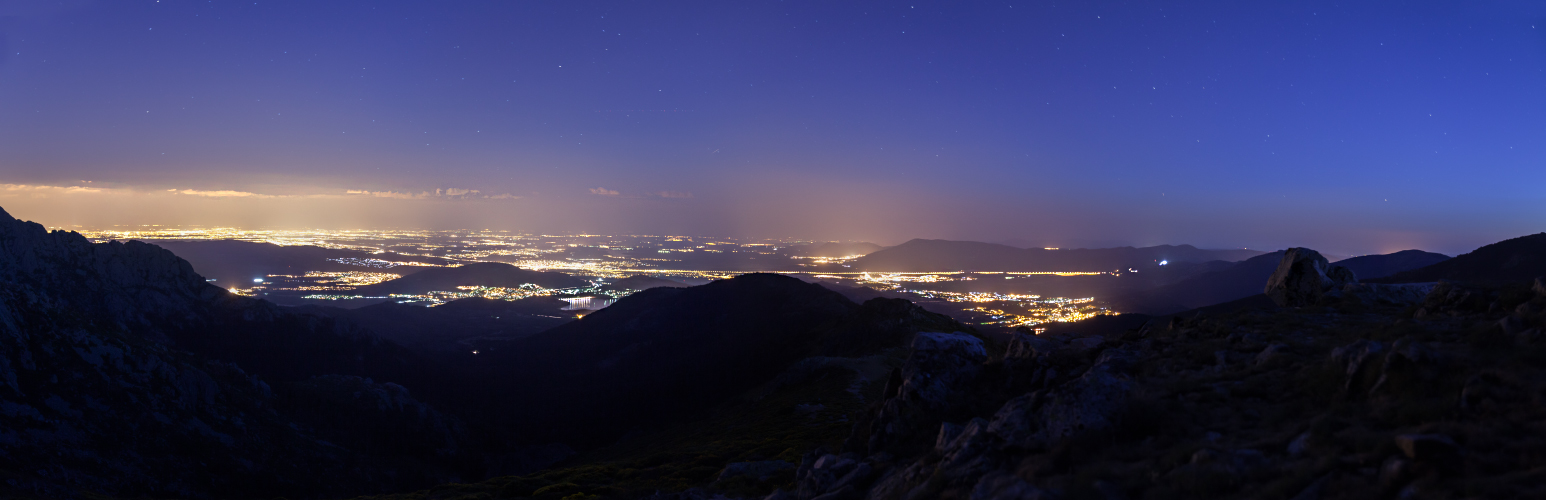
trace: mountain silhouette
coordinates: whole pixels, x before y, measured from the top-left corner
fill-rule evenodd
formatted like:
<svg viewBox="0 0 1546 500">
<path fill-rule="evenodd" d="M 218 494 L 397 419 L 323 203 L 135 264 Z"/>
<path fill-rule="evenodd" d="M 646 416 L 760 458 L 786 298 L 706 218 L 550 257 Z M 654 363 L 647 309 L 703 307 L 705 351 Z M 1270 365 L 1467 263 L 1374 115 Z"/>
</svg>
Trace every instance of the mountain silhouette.
<svg viewBox="0 0 1546 500">
<path fill-rule="evenodd" d="M 1526 283 L 1537 277 L 1546 276 L 1546 233 L 1536 233 L 1483 246 L 1471 252 L 1421 268 L 1392 274 L 1377 281 L 1385 283 L 1415 283 L 1445 280 L 1477 285 L 1498 285 L 1514 283 Z"/>
<path fill-rule="evenodd" d="M 1257 256 L 1216 271 L 1204 272 L 1178 282 L 1115 296 L 1108 300 L 1117 311 L 1149 314 L 1169 314 L 1237 300 L 1262 294 L 1262 286 L 1277 268 L 1284 252 L 1280 251 Z M 1449 258 L 1440 254 L 1415 250 L 1408 250 L 1389 254 L 1363 256 L 1339 261 L 1334 264 L 1347 267 L 1363 280 L 1363 272 L 1379 276 L 1417 268 Z"/>
<path fill-rule="evenodd" d="M 562 273 L 527 270 L 509 264 L 493 262 L 483 262 L 454 267 L 432 268 L 393 280 L 357 288 L 354 293 L 367 296 L 386 296 L 392 294 L 420 294 L 432 291 L 456 291 L 458 286 L 480 286 L 516 288 L 528 284 L 551 289 L 580 287 L 588 285 L 586 281 Z"/>
<path fill-rule="evenodd" d="M 875 251 L 855 261 L 852 268 L 864 271 L 918 272 L 974 270 L 1029 272 L 1101 272 L 1134 268 L 1141 269 L 1158 267 L 1160 261 L 1177 262 L 1238 261 L 1264 253 L 1250 250 L 1203 250 L 1187 245 L 1174 246 L 1168 245 L 1141 248 L 1127 247 L 1099 249 L 1074 249 L 1062 250 L 1028 249 L 983 242 L 914 239 L 899 245 Z"/>
<path fill-rule="evenodd" d="M 1358 279 L 1367 280 L 1385 277 L 1397 273 L 1416 269 L 1435 264 L 1450 259 L 1446 255 L 1418 250 L 1406 250 L 1382 255 L 1370 255 L 1350 258 L 1333 262 L 1336 265 L 1345 267 L 1354 272 Z"/>
<path fill-rule="evenodd" d="M 857 356 L 905 344 L 914 332 L 929 329 L 959 330 L 965 328 L 947 317 L 924 311 L 901 299 L 873 299 L 861 305 L 819 285 L 776 274 L 749 274 L 690 288 L 653 288 L 625 297 L 609 307 L 479 357 L 480 365 L 492 371 L 516 366 L 503 400 L 517 404 L 508 408 L 512 427 L 535 429 L 548 436 L 558 435 L 578 443 L 607 442 L 629 429 L 668 422 L 716 404 L 763 383 L 801 359 L 813 356 Z M 528 380 L 544 380 L 546 384 L 530 384 Z"/>
<path fill-rule="evenodd" d="M 675 281 L 644 275 L 635 275 L 612 282 L 604 286 L 599 290 L 606 291 L 643 290 L 660 287 L 687 287 L 687 284 Z"/>
</svg>

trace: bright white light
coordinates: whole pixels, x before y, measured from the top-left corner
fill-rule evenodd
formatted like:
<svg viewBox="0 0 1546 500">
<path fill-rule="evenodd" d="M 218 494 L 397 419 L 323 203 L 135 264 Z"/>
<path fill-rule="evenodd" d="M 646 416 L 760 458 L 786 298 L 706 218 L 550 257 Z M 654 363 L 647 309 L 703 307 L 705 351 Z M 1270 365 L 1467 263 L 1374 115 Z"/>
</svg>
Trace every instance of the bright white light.
<svg viewBox="0 0 1546 500">
<path fill-rule="evenodd" d="M 1160 266 L 1164 266 L 1168 264 L 1168 260 L 1161 260 L 1159 263 Z"/>
<path fill-rule="evenodd" d="M 263 278 L 254 278 L 253 281 L 255 283 L 261 283 L 263 282 Z"/>
</svg>

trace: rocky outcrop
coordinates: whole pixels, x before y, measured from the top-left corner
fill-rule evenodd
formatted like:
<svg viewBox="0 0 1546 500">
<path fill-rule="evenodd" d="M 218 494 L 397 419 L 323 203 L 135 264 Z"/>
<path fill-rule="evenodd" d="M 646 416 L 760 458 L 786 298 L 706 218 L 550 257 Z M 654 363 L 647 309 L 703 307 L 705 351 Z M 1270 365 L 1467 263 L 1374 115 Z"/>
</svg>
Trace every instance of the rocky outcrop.
<svg viewBox="0 0 1546 500">
<path fill-rule="evenodd" d="M 878 451 L 910 446 L 908 439 L 917 435 L 923 430 L 937 428 L 942 411 L 957 402 L 966 386 L 976 379 L 987 356 L 983 343 L 976 337 L 962 333 L 923 332 L 917 335 L 912 345 L 912 353 L 899 373 L 898 385 L 887 387 L 885 393 L 887 397 L 869 432 L 868 449 Z"/>
<path fill-rule="evenodd" d="M 1315 304 L 1323 296 L 1348 284 L 1357 283 L 1357 279 L 1352 272 L 1341 266 L 1332 266 L 1327 259 L 1314 250 L 1296 247 L 1287 250 L 1275 271 L 1266 284 L 1264 291 L 1279 307 L 1296 307 Z"/>
<path fill-rule="evenodd" d="M 1325 307 L 1202 313 L 1157 321 L 1140 329 L 1087 337 L 1038 336 L 1024 330 L 1009 337 L 1001 350 L 980 358 L 927 342 L 903 380 L 934 382 L 930 369 L 942 370 L 928 400 L 934 404 L 905 404 L 900 389 L 878 408 L 872 428 L 892 443 L 928 443 L 919 447 L 886 446 L 873 439 L 870 447 L 813 453 L 799 468 L 795 490 L 769 499 L 1228 498 L 1443 498 L 1463 496 L 1525 498 L 1546 494 L 1546 479 L 1517 471 L 1546 469 L 1546 442 L 1518 439 L 1521 422 L 1546 421 L 1546 413 L 1532 394 L 1546 393 L 1546 347 L 1538 339 L 1546 321 L 1546 295 L 1520 289 L 1486 289 L 1449 284 L 1366 286 L 1325 268 L 1313 253 L 1301 252 L 1276 282 L 1291 302 Z"/>
<path fill-rule="evenodd" d="M 263 302 L 232 296 L 206 283 L 185 261 L 158 247 L 138 242 L 92 244 L 77 233 L 46 230 L 38 224 L 16 220 L 0 211 L 0 442 L 1 496 L 62 498 L 87 493 L 166 497 L 344 495 L 404 488 L 456 479 L 458 475 L 444 464 L 454 462 L 462 444 L 458 423 L 409 398 L 403 387 L 347 377 L 315 380 L 312 388 L 332 387 L 301 398 L 301 388 L 260 368 L 206 351 L 237 336 L 268 339 L 263 349 L 297 370 L 295 380 L 326 374 L 305 348 L 349 346 L 341 357 L 373 363 L 374 356 L 354 348 L 372 342 L 366 335 L 348 336 L 319 318 L 291 313 Z M 426 451 L 387 452 L 372 446 L 382 443 L 416 443 L 423 439 Z M 365 443 L 349 437 L 368 433 L 390 436 Z M 252 355 L 252 348 L 230 349 L 233 354 Z M 352 403 L 356 410 L 330 414 Z M 307 412 L 328 418 L 303 418 Z"/>
</svg>

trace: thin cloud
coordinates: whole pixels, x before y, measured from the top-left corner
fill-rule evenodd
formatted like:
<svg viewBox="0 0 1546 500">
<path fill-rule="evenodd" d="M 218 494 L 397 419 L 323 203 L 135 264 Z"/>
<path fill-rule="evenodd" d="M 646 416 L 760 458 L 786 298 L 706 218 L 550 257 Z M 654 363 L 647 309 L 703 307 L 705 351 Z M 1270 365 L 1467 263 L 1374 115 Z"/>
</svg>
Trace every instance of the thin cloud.
<svg viewBox="0 0 1546 500">
<path fill-rule="evenodd" d="M 603 187 L 597 187 L 589 190 L 590 193 L 594 195 L 609 196 L 616 196 L 620 194 L 619 191 L 614 190 L 610 190 Z"/>
<path fill-rule="evenodd" d="M 184 189 L 180 190 L 176 189 L 167 189 L 168 192 L 185 195 L 218 198 L 277 198 L 283 196 L 269 195 L 249 192 L 229 190 L 212 190 L 214 191 L 202 190 Z"/>
<path fill-rule="evenodd" d="M 651 193 L 657 197 L 665 198 L 682 199 L 693 198 L 693 194 L 690 192 L 662 191 Z"/>
<path fill-rule="evenodd" d="M 414 193 L 408 192 L 384 191 L 352 190 L 347 190 L 345 194 L 356 195 L 361 195 L 384 198 L 401 199 L 423 199 L 431 197 L 431 193 L 427 192 Z"/>
<path fill-rule="evenodd" d="M 89 194 L 102 193 L 107 191 L 107 189 L 81 186 L 62 186 L 40 185 L 10 184 L 0 184 L 0 190 L 11 192 L 21 192 L 35 194 Z"/>
</svg>

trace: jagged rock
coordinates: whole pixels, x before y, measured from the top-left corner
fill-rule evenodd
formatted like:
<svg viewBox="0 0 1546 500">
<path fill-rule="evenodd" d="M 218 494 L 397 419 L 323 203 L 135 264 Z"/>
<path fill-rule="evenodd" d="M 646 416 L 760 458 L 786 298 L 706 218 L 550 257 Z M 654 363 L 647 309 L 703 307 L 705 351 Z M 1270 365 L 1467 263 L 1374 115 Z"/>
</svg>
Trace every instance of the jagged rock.
<svg viewBox="0 0 1546 500">
<path fill-rule="evenodd" d="M 1433 315 L 1462 316 L 1487 312 L 1496 303 L 1497 295 L 1496 290 L 1464 286 L 1449 282 L 1438 282 L 1422 301 L 1419 308 L 1414 312 L 1414 318 L 1422 319 Z"/>
<path fill-rule="evenodd" d="M 1449 436 L 1442 434 L 1406 434 L 1396 436 L 1395 443 L 1408 458 L 1421 461 L 1448 460 L 1459 454 L 1459 447 Z"/>
<path fill-rule="evenodd" d="M 994 415 L 986 430 L 1003 439 L 1007 446 L 1024 449 L 1036 448 L 1043 445 L 1041 432 L 1044 427 L 1037 412 L 1042 404 L 1042 392 L 1033 392 L 1012 399 L 1004 404 Z"/>
<path fill-rule="evenodd" d="M 1296 457 L 1304 455 L 1310 446 L 1311 433 L 1307 431 L 1298 435 L 1288 445 L 1285 451 L 1291 456 Z"/>
<path fill-rule="evenodd" d="M 903 382 L 899 395 L 925 406 L 937 407 L 943 404 L 951 392 L 963 383 L 975 377 L 987 357 L 982 341 L 971 334 L 924 332 L 917 335 L 912 345 L 913 352 L 902 371 Z"/>
<path fill-rule="evenodd" d="M 1132 349 L 1112 348 L 1102 351 L 1093 364 L 1092 368 L 1104 370 L 1110 373 L 1130 373 L 1142 357 L 1139 353 Z"/>
<path fill-rule="evenodd" d="M 1261 351 L 1253 360 L 1253 366 L 1260 368 L 1267 366 L 1276 360 L 1286 357 L 1287 345 L 1282 343 L 1273 343 Z"/>
<path fill-rule="evenodd" d="M 1017 331 L 1011 337 L 1005 353 L 1005 358 L 1032 358 L 1050 353 L 1061 344 L 1050 339 L 1039 336 L 1033 333 L 1028 333 Z"/>
<path fill-rule="evenodd" d="M 973 336 L 961 333 L 920 332 L 912 344 L 913 351 L 900 371 L 900 383 L 895 396 L 886 400 L 871 426 L 868 448 L 871 452 L 882 451 L 925 429 L 936 429 L 939 424 L 939 412 L 950 405 L 952 400 L 960 397 L 958 391 L 977 377 L 987 356 L 981 340 Z"/>
<path fill-rule="evenodd" d="M 780 460 L 770 461 L 740 462 L 728 463 L 718 476 L 719 481 L 742 476 L 753 478 L 759 481 L 763 481 L 778 473 L 796 468 L 795 464 Z"/>
<path fill-rule="evenodd" d="M 1535 292 L 1539 296 L 1546 297 L 1546 277 L 1537 277 L 1534 281 L 1531 290 Z"/>
<path fill-rule="evenodd" d="M 939 451 L 944 451 L 961 433 L 964 428 L 963 426 L 947 422 L 943 422 L 941 426 L 938 436 L 935 443 L 935 449 Z"/>
<path fill-rule="evenodd" d="M 956 480 L 979 474 L 990 465 L 990 458 L 984 455 L 990 448 L 999 444 L 1000 440 L 995 440 L 988 430 L 990 423 L 980 418 L 974 418 L 945 449 L 938 467 L 941 472 L 940 476 L 950 480 Z"/>
<path fill-rule="evenodd" d="M 1280 307 L 1296 307 L 1315 304 L 1328 292 L 1358 281 L 1352 272 L 1341 266 L 1333 266 L 1315 250 L 1295 247 L 1287 250 L 1277 269 L 1267 282 L 1264 292 Z"/>
<path fill-rule="evenodd" d="M 1125 376 L 1115 375 L 1100 369 L 1091 369 L 1079 378 L 1065 384 L 1049 394 L 1049 400 L 1039 411 L 1047 443 L 1054 442 L 1087 432 L 1107 429 L 1113 426 L 1121 412 L 1126 408 L 1132 384 Z"/>
<path fill-rule="evenodd" d="M 1372 360 L 1386 352 L 1386 347 L 1382 342 L 1366 340 L 1359 340 L 1351 344 L 1334 349 L 1330 355 L 1333 363 L 1344 368 L 1347 379 L 1345 387 L 1351 387 L 1358 373 Z"/>
</svg>

